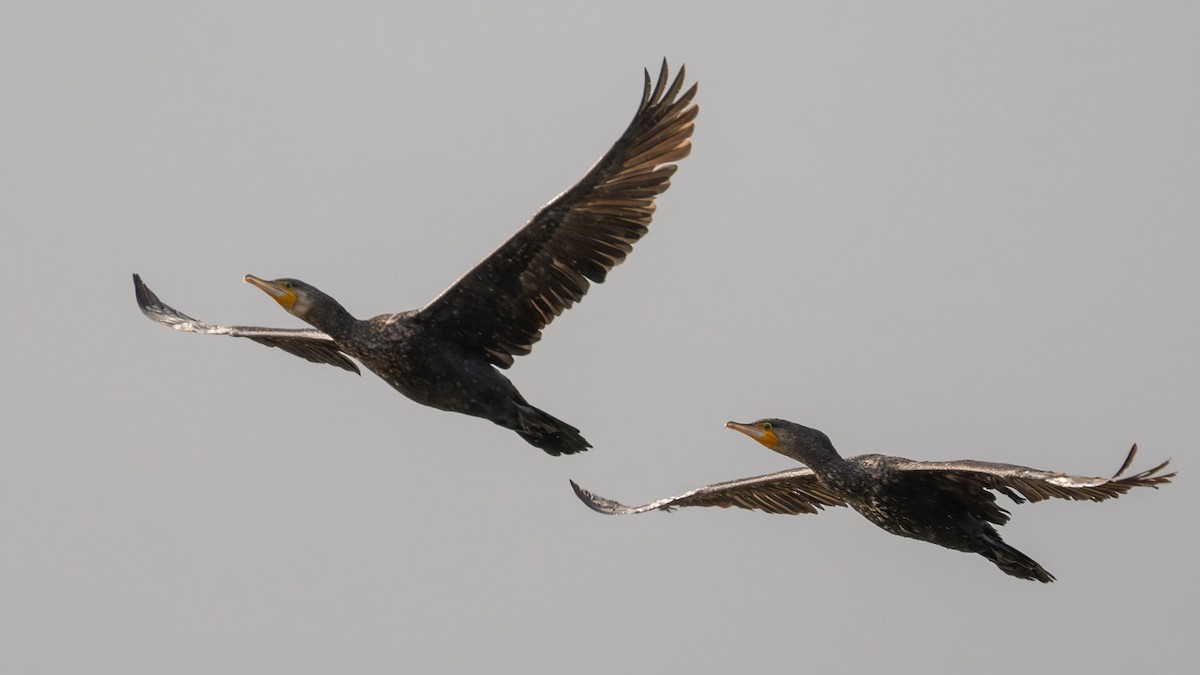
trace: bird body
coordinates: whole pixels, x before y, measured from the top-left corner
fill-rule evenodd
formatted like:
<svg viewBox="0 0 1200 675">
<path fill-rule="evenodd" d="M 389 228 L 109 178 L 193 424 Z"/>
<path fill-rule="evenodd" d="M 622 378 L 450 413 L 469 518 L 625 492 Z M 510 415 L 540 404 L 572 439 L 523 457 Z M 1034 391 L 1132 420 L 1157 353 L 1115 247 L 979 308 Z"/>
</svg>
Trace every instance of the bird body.
<svg viewBox="0 0 1200 675">
<path fill-rule="evenodd" d="M 436 328 L 421 320 L 416 311 L 378 316 L 354 323 L 346 329 L 330 334 L 342 350 L 357 359 L 396 390 L 418 403 L 442 410 L 480 417 L 517 432 L 531 444 L 555 454 L 576 452 L 590 447 L 576 428 L 528 404 L 508 377 L 490 363 L 484 355 L 443 338 Z"/>
<path fill-rule="evenodd" d="M 637 241 L 646 234 L 655 208 L 654 199 L 668 188 L 678 160 L 688 156 L 698 107 L 692 102 L 698 87 L 682 90 L 685 68 L 671 82 L 665 60 L 653 89 L 648 71 L 639 108 L 623 134 L 580 181 L 545 205 L 520 230 L 428 304 L 419 309 L 358 320 L 329 295 L 304 282 L 289 278 L 266 280 L 248 274 L 244 279 L 267 293 L 290 313 L 311 325 L 313 330 L 210 325 L 199 321 L 165 304 L 134 274 L 135 293 L 140 309 L 152 320 L 182 331 L 245 337 L 315 362 L 329 364 L 357 373 L 356 359 L 402 394 L 422 405 L 483 418 L 514 431 L 528 442 L 552 455 L 577 453 L 591 447 L 576 428 L 529 404 L 500 369 L 511 367 L 515 357 L 529 353 L 551 320 L 583 298 L 592 283 L 602 283 L 610 270 L 623 261 Z"/>
<path fill-rule="evenodd" d="M 1168 462 L 1131 476 L 1121 477 L 1137 453 L 1134 445 L 1122 466 L 1112 478 L 1082 477 L 1006 464 L 968 460 L 945 462 L 920 462 L 901 457 L 873 454 L 842 458 L 824 432 L 780 419 L 765 419 L 749 424 L 731 422 L 725 425 L 757 440 L 765 446 L 807 465 L 803 468 L 710 485 L 633 508 L 588 492 L 572 481 L 574 492 L 591 508 L 605 514 L 626 514 L 688 506 L 738 507 L 782 514 L 816 513 L 828 506 L 849 506 L 875 525 L 890 533 L 985 557 L 1010 576 L 1047 583 L 1055 580 L 1040 564 L 1004 542 L 995 527 L 1007 523 L 1010 513 L 996 503 L 996 492 L 1018 503 L 1055 498 L 1098 501 L 1117 497 L 1135 487 L 1155 487 L 1169 482 L 1174 473 L 1160 474 Z"/>
<path fill-rule="evenodd" d="M 993 503 L 964 498 L 942 481 L 927 474 L 905 471 L 903 467 L 914 464 L 913 460 L 876 454 L 852 457 L 814 471 L 821 480 L 845 499 L 849 506 L 869 521 L 891 534 L 935 544 L 954 550 L 985 555 L 1010 575 L 1047 582 L 1054 578 L 1034 561 L 1005 543 L 993 525 L 1001 525 L 1007 521 L 1007 514 Z"/>
</svg>

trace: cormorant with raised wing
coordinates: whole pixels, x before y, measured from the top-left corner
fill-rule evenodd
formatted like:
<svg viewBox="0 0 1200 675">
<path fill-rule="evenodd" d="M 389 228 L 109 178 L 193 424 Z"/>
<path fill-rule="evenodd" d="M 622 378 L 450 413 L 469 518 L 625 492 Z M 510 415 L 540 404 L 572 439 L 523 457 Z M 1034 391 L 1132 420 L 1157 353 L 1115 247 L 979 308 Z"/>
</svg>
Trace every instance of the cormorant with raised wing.
<svg viewBox="0 0 1200 675">
<path fill-rule="evenodd" d="M 524 227 L 422 309 L 358 320 L 330 296 L 299 280 L 285 278 L 268 281 L 248 274 L 244 280 L 263 290 L 290 313 L 310 324 L 315 329 L 281 329 L 204 324 L 161 302 L 135 273 L 134 282 L 138 304 L 149 318 L 178 330 L 245 337 L 312 361 L 359 372 L 352 356 L 403 394 L 423 405 L 484 418 L 516 432 L 526 441 L 552 455 L 577 453 L 592 447 L 574 427 L 529 404 L 500 369 L 510 367 L 514 357 L 529 353 L 551 320 L 583 298 L 591 283 L 601 283 L 646 232 L 655 208 L 655 197 L 668 189 L 677 161 L 688 155 L 698 107 L 692 102 L 698 87 L 682 90 L 685 68 L 670 82 L 665 59 L 653 90 L 648 70 L 640 105 L 630 125 L 612 147 L 579 182 L 540 209 Z"/>
</svg>

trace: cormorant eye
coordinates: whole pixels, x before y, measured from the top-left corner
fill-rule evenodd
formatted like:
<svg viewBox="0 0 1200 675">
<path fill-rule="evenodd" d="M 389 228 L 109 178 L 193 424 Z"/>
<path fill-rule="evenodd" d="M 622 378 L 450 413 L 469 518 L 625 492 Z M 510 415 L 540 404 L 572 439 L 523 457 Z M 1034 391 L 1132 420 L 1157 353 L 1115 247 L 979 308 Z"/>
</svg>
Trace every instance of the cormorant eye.
<svg viewBox="0 0 1200 675">
<path fill-rule="evenodd" d="M 280 285 L 282 288 L 290 290 L 292 286 L 291 282 L 287 281 L 282 281 L 281 280 Z"/>
<path fill-rule="evenodd" d="M 768 422 L 765 422 L 760 425 L 763 430 L 767 431 L 771 431 L 772 429 L 772 424 Z"/>
</svg>

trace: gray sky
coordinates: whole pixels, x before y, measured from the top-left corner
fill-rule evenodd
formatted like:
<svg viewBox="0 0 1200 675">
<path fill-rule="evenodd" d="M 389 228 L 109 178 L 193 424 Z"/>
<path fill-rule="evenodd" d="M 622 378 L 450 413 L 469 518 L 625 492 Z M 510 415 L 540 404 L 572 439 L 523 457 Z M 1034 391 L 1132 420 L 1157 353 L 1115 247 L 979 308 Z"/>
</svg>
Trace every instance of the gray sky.
<svg viewBox="0 0 1200 675">
<path fill-rule="evenodd" d="M 1198 9 L 1192 4 L 894 4 L 806 3 L 783 12 L 623 2 L 420 8 L 391 3 L 203 3 L 107 3 L 9 3 L 0 10 L 0 148 L 4 441 L 0 454 L 0 658 L 11 673 L 731 672 L 783 667 L 817 672 L 1062 670 L 1183 672 L 1197 667 L 1197 493 L 1190 487 L 1200 398 L 1200 272 Z M 368 373 L 362 379 L 241 340 L 171 333 L 144 320 L 134 305 L 129 273 L 139 271 L 164 300 L 208 322 L 300 325 L 240 276 L 296 276 L 322 287 L 360 317 L 421 306 L 578 178 L 626 126 L 641 93 L 641 69 L 665 57 L 701 83 L 695 147 L 662 199 L 650 233 L 609 280 L 556 322 L 510 373 L 529 401 L 579 427 L 596 448 L 583 456 L 552 459 L 493 424 L 417 406 Z M 1137 440 L 1140 468 L 1172 456 L 1178 483 L 1105 503 L 1046 503 L 1016 507 L 1004 537 L 1060 578 L 1049 587 L 1008 578 L 984 560 L 884 534 L 847 509 L 797 518 L 703 508 L 614 519 L 590 512 L 571 495 L 567 479 L 630 504 L 791 465 L 722 423 L 778 415 L 825 430 L 845 455 L 879 451 L 921 459 L 982 458 L 1086 474 L 1110 474 Z"/>
</svg>

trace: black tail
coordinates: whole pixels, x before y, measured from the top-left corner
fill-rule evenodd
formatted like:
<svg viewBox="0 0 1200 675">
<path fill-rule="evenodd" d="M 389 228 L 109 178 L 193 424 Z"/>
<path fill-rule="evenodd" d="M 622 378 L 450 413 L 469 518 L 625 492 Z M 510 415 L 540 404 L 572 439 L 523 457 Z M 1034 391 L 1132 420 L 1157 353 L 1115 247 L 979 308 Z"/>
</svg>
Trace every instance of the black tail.
<svg viewBox="0 0 1200 675">
<path fill-rule="evenodd" d="M 1000 540 L 997 534 L 996 539 L 986 538 L 987 549 L 979 553 L 995 564 L 1007 574 L 1021 579 L 1032 580 L 1048 583 L 1055 581 L 1055 577 L 1043 568 L 1040 564 L 1021 552 Z"/>
<path fill-rule="evenodd" d="M 512 429 L 530 444 L 553 456 L 583 452 L 592 446 L 581 435 L 578 429 L 532 406 L 522 406 L 520 417 L 520 427 Z"/>
</svg>

